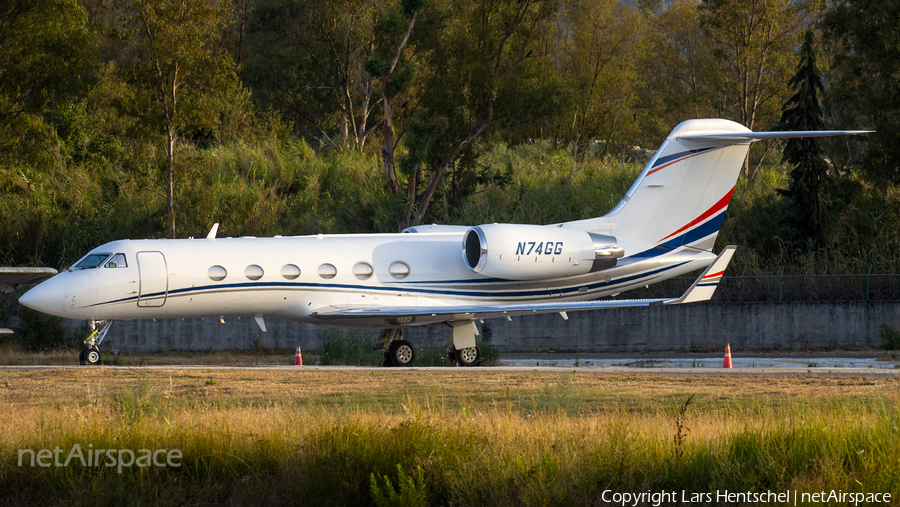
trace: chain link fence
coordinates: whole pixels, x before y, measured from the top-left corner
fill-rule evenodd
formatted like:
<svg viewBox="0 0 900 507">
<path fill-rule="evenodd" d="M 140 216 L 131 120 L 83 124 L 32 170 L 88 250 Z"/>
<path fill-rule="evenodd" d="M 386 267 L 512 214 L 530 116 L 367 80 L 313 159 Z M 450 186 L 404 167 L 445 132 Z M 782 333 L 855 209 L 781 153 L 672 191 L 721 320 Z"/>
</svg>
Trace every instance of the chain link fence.
<svg viewBox="0 0 900 507">
<path fill-rule="evenodd" d="M 800 302 L 855 302 L 878 301 L 900 301 L 900 274 L 859 274 L 855 275 L 790 275 L 724 276 L 712 299 L 713 303 Z M 671 279 L 651 286 L 627 292 L 621 297 L 636 298 L 660 298 L 677 297 L 687 289 L 697 277 L 685 276 Z"/>
</svg>

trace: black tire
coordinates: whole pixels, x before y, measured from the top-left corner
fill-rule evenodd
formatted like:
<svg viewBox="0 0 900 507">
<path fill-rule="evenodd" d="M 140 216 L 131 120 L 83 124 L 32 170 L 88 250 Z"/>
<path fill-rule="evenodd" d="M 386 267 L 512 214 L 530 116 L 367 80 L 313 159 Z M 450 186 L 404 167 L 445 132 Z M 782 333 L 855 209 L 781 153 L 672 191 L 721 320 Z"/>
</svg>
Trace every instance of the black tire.
<svg viewBox="0 0 900 507">
<path fill-rule="evenodd" d="M 389 352 L 385 351 L 384 353 L 384 357 L 381 362 L 380 361 L 379 367 L 393 367 L 393 364 L 391 360 Z"/>
<path fill-rule="evenodd" d="M 101 360 L 100 351 L 96 348 L 90 348 L 84 350 L 84 356 L 85 364 L 93 366 L 100 364 L 100 358 Z"/>
<path fill-rule="evenodd" d="M 89 349 L 83 349 L 80 351 L 79 358 L 79 364 L 82 365 L 86 365 L 85 355 L 88 350 Z"/>
<path fill-rule="evenodd" d="M 401 367 L 409 367 L 413 365 L 416 355 L 416 350 L 412 343 L 404 340 L 394 340 L 390 346 L 390 359 L 392 364 Z"/>
<path fill-rule="evenodd" d="M 456 350 L 456 355 L 457 361 L 460 366 L 471 367 L 479 366 L 482 360 L 480 350 L 478 346 L 474 347 Z"/>
</svg>

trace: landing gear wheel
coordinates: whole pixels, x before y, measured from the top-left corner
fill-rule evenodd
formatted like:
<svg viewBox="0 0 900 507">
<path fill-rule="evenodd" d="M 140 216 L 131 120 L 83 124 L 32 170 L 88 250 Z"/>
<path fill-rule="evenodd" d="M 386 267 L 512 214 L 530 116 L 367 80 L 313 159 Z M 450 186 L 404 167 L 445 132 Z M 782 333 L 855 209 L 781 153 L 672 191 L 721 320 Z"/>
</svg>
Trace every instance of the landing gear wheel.
<svg viewBox="0 0 900 507">
<path fill-rule="evenodd" d="M 99 364 L 101 358 L 99 350 L 95 348 L 84 349 L 84 360 L 85 364 L 93 366 Z"/>
<path fill-rule="evenodd" d="M 453 348 L 452 345 L 448 348 L 448 358 L 450 362 L 450 367 L 454 367 L 458 366 L 457 353 Z"/>
<path fill-rule="evenodd" d="M 86 365 L 85 355 L 89 349 L 83 349 L 80 351 L 79 358 L 79 364 L 82 365 Z"/>
<path fill-rule="evenodd" d="M 471 367 L 480 365 L 481 359 L 480 348 L 476 346 L 476 347 L 465 348 L 456 351 L 456 358 L 460 366 Z"/>
<path fill-rule="evenodd" d="M 380 361 L 379 367 L 390 367 L 394 366 L 391 359 L 390 354 L 389 352 L 385 351 L 384 353 L 384 357 L 381 362 Z"/>
<path fill-rule="evenodd" d="M 396 340 L 391 343 L 389 353 L 391 364 L 402 367 L 409 367 L 413 365 L 416 355 L 415 348 L 410 342 L 403 340 Z"/>
</svg>

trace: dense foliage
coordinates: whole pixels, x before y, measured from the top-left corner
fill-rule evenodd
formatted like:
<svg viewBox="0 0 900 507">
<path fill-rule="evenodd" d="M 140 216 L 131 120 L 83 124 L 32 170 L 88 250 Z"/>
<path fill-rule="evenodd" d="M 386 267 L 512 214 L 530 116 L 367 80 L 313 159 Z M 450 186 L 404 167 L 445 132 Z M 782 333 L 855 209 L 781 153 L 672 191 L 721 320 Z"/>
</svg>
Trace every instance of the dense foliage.
<svg viewBox="0 0 900 507">
<path fill-rule="evenodd" d="M 737 263 L 751 272 L 822 272 L 896 271 L 900 213 L 894 117 L 898 117 L 896 52 L 884 48 L 900 37 L 899 25 L 885 21 L 898 2 L 837 1 L 827 9 L 816 0 L 692 1 L 475 0 L 458 3 L 410 0 L 291 2 L 283 0 L 186 1 L 0 0 L 0 264 L 67 265 L 103 241 L 127 237 L 202 236 L 215 221 L 226 236 L 391 231 L 413 223 L 556 222 L 604 214 L 620 199 L 651 151 L 678 122 L 692 117 L 726 117 L 758 130 L 774 128 L 794 91 L 789 80 L 798 67 L 803 33 L 825 27 L 818 67 L 822 68 L 825 128 L 880 128 L 876 137 L 822 143 L 828 173 L 822 184 L 821 241 L 799 241 L 787 201 L 774 190 L 789 187 L 790 165 L 780 165 L 781 144 L 755 144 L 734 196 L 719 242 L 744 246 Z"/>
</svg>

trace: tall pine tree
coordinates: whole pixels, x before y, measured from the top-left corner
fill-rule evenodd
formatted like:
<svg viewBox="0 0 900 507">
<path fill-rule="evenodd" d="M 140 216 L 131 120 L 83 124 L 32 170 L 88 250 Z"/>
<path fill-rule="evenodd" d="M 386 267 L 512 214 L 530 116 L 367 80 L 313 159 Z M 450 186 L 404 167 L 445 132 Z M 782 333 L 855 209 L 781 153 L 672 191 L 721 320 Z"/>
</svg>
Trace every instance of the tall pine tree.
<svg viewBox="0 0 900 507">
<path fill-rule="evenodd" d="M 782 160 L 795 166 L 790 175 L 791 181 L 788 189 L 778 189 L 788 202 L 782 222 L 792 230 L 792 239 L 801 243 L 800 247 L 824 245 L 826 229 L 826 211 L 822 195 L 822 189 L 828 168 L 816 138 L 793 138 L 786 141 Z M 807 31 L 800 52 L 800 61 L 797 73 L 789 81 L 790 86 L 797 91 L 785 104 L 777 129 L 796 131 L 821 130 L 824 126 L 818 94 L 823 90 L 821 79 L 816 63 L 816 53 L 813 31 Z"/>
</svg>

